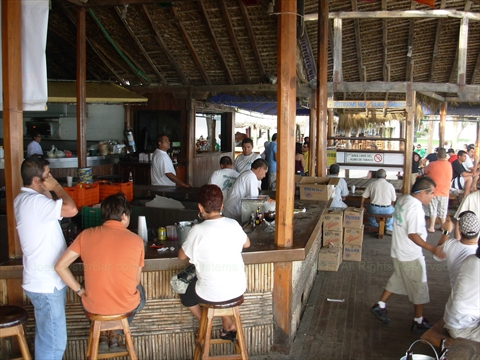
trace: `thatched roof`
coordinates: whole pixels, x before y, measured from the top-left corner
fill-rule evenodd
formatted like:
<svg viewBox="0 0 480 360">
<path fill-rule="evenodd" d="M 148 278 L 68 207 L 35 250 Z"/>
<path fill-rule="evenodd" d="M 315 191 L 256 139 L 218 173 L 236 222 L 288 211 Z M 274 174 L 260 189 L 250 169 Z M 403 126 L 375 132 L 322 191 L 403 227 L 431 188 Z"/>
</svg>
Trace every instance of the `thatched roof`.
<svg viewBox="0 0 480 360">
<path fill-rule="evenodd" d="M 196 99 L 206 99 L 217 94 L 225 94 L 266 97 L 277 89 L 272 84 L 277 76 L 277 15 L 266 14 L 271 0 L 173 0 L 169 1 L 139 0 L 52 0 L 47 47 L 48 79 L 74 80 L 76 76 L 76 14 L 80 7 L 87 7 L 87 79 L 113 81 L 140 92 L 159 91 L 186 92 L 189 88 Z M 480 85 L 480 0 L 435 0 L 435 10 L 446 10 L 446 18 L 428 11 L 433 9 L 411 0 L 362 1 L 358 0 L 330 0 L 330 28 L 333 29 L 333 17 L 342 17 L 343 39 L 342 63 L 343 67 L 343 83 L 356 84 L 334 92 L 335 99 L 362 100 L 405 100 L 404 91 L 396 92 L 407 81 L 422 85 L 423 93 L 444 100 L 480 102 L 480 95 L 460 99 L 455 87 L 438 87 L 438 91 L 429 91 L 439 85 L 457 83 L 459 31 L 463 15 L 468 16 L 468 45 L 465 81 L 466 86 Z M 314 83 L 317 75 L 317 21 L 311 20 L 318 11 L 318 0 L 305 0 L 304 36 L 298 40 L 297 55 L 297 67 L 298 97 L 307 97 L 310 91 L 309 82 Z M 329 37 L 328 80 L 333 81 L 333 36 Z M 387 93 L 377 82 L 392 82 L 396 85 Z M 419 17 L 412 17 L 411 9 L 424 14 Z M 388 19 L 379 16 L 381 10 L 388 11 Z M 373 17 L 367 16 L 370 12 L 376 12 Z M 402 17 L 392 16 L 404 12 Z"/>
</svg>

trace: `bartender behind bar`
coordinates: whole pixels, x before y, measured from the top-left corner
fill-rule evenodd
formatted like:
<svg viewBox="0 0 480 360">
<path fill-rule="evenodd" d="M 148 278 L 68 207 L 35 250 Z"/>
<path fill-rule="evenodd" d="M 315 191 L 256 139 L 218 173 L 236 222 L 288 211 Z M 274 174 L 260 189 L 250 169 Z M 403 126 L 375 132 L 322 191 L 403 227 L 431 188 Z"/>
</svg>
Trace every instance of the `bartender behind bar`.
<svg viewBox="0 0 480 360">
<path fill-rule="evenodd" d="M 43 156 L 43 151 L 41 146 L 40 145 L 41 139 L 41 135 L 38 131 L 34 131 L 32 134 L 32 140 L 27 147 L 27 158 L 31 156 L 39 156 L 39 157 Z"/>
</svg>

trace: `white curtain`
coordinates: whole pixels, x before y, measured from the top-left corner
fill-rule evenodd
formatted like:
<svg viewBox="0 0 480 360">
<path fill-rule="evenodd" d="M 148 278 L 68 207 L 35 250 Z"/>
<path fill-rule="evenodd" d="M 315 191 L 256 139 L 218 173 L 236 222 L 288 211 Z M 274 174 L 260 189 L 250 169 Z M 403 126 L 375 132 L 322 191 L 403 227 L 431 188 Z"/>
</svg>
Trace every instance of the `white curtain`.
<svg viewBox="0 0 480 360">
<path fill-rule="evenodd" d="M 49 0 L 22 0 L 22 66 L 23 110 L 46 110 L 46 104 L 48 96 L 47 87 L 46 52 L 46 46 L 49 10 Z M 3 91 L 2 86 L 3 85 L 2 70 L 0 65 L 0 91 Z M 0 97 L 0 110 L 3 110 L 3 97 Z M 0 47 L 0 56 L 1 54 L 1 45 Z"/>
</svg>

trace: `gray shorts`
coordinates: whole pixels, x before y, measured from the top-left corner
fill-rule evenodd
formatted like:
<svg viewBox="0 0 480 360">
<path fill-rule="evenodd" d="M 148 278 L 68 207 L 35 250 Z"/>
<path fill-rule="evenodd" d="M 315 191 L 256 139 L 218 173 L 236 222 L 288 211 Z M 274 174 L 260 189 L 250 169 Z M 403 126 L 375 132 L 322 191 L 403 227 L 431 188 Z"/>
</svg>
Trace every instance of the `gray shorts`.
<svg viewBox="0 0 480 360">
<path fill-rule="evenodd" d="M 424 259 L 418 259 L 411 261 L 400 261 L 396 258 L 392 258 L 393 261 L 394 271 L 387 283 L 385 289 L 393 293 L 401 295 L 408 295 L 409 301 L 416 305 L 424 304 L 429 302 L 429 292 L 428 285 L 426 281 L 426 271 Z"/>
<path fill-rule="evenodd" d="M 432 217 L 433 216 L 443 219 L 445 219 L 447 214 L 448 209 L 448 205 L 449 197 L 435 196 L 434 197 L 429 204 L 430 205 L 425 206 L 425 210 L 426 216 Z"/>
</svg>

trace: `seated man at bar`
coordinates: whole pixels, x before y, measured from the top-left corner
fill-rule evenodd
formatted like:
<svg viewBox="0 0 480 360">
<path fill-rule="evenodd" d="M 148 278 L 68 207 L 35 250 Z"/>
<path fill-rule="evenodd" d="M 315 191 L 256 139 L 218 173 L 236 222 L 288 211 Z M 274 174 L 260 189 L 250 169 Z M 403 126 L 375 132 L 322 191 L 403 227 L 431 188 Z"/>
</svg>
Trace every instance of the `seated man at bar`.
<svg viewBox="0 0 480 360">
<path fill-rule="evenodd" d="M 145 306 L 145 293 L 141 281 L 141 275 L 144 264 L 144 246 L 143 241 L 139 236 L 127 229 L 130 222 L 131 207 L 122 193 L 106 197 L 101 204 L 101 213 L 103 225 L 87 229 L 81 232 L 55 265 L 55 270 L 66 284 L 81 297 L 82 305 L 88 312 L 103 315 L 113 315 L 133 312 L 128 319 L 130 324 L 135 314 Z M 80 284 L 70 271 L 69 266 L 80 257 L 83 263 L 85 288 Z M 110 332 L 110 351 L 118 347 L 121 340 L 116 332 Z M 108 351 L 108 339 L 105 335 L 100 337 L 99 351 Z"/>
<path fill-rule="evenodd" d="M 208 182 L 210 184 L 214 184 L 220 187 L 222 191 L 224 199 L 226 198 L 229 191 L 230 191 L 239 175 L 233 168 L 233 164 L 232 159 L 228 156 L 223 156 L 220 160 L 220 170 L 216 170 L 211 176 Z"/>
<path fill-rule="evenodd" d="M 240 224 L 241 220 L 241 200 L 247 198 L 259 196 L 258 182 L 264 178 L 268 171 L 268 165 L 266 161 L 260 158 L 253 162 L 251 169 L 243 172 L 237 179 L 224 203 L 223 214 L 227 217 L 237 220 Z"/>
<path fill-rule="evenodd" d="M 242 141 L 242 154 L 238 155 L 235 161 L 234 166 L 234 170 L 240 174 L 244 171 L 250 169 L 253 162 L 257 159 L 261 158 L 260 155 L 253 152 L 253 140 L 249 138 L 244 138 Z"/>
<path fill-rule="evenodd" d="M 223 196 L 220 188 L 215 185 L 205 185 L 200 188 L 198 195 L 199 216 L 205 220 L 192 228 L 178 253 L 179 260 L 189 259 L 190 263 L 195 265 L 196 271 L 196 277 L 189 284 L 185 294 L 180 294 L 181 301 L 200 322 L 201 310 L 199 303 L 207 303 L 227 301 L 239 297 L 245 292 L 247 283 L 243 259 L 241 254 L 242 249 L 250 247 L 250 240 L 238 223 L 221 215 Z M 222 339 L 235 341 L 236 336 L 236 328 L 229 316 L 222 317 L 223 328 L 220 336 Z"/>
<path fill-rule="evenodd" d="M 153 153 L 151 169 L 151 177 L 152 185 L 174 186 L 187 187 L 192 187 L 188 184 L 179 179 L 176 175 L 176 172 L 172 161 L 166 151 L 170 149 L 170 143 L 169 138 L 164 134 L 162 134 L 157 137 L 157 148 Z"/>
<path fill-rule="evenodd" d="M 24 160 L 21 166 L 21 173 L 23 184 L 19 194 L 14 201 L 14 211 L 20 243 L 23 254 L 23 277 L 22 286 L 25 293 L 33 305 L 35 317 L 35 359 L 61 360 L 67 344 L 65 308 L 67 288 L 62 280 L 55 272 L 53 267 L 67 247 L 59 221 L 64 217 L 74 217 L 78 211 L 74 202 L 68 194 L 51 174 L 48 161 L 34 156 Z M 52 200 L 51 191 L 55 193 L 58 199 Z"/>
<path fill-rule="evenodd" d="M 391 214 L 395 211 L 392 205 L 396 200 L 396 195 L 394 186 L 386 181 L 386 171 L 380 168 L 377 172 L 377 179 L 369 182 L 362 196 L 360 208 L 364 208 L 364 200 L 370 198 L 370 203 L 366 209 L 367 212 L 373 214 Z M 385 226 L 387 235 L 392 235 L 393 225 L 393 218 L 387 218 Z M 377 227 L 379 226 L 374 217 L 369 217 L 369 225 L 373 227 Z"/>
<path fill-rule="evenodd" d="M 464 197 L 467 197 L 470 193 L 470 191 L 473 179 L 473 173 L 469 172 L 464 168 L 463 163 L 465 163 L 468 156 L 466 152 L 460 149 L 457 154 L 457 159 L 451 163 L 452 167 L 452 178 L 451 187 L 459 190 L 464 189 Z"/>
</svg>

